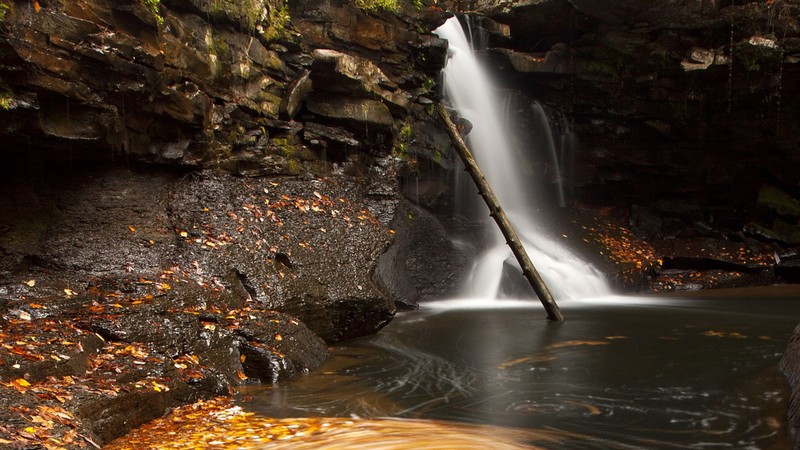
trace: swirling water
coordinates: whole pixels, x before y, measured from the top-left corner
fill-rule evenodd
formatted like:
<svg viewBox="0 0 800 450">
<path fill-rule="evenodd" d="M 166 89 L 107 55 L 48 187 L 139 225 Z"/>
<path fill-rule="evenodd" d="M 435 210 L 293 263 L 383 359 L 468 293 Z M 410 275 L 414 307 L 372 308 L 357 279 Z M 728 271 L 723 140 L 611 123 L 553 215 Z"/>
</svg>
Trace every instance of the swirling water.
<svg viewBox="0 0 800 450">
<path fill-rule="evenodd" d="M 441 302 L 422 307 L 420 311 L 401 314 L 378 335 L 335 346 L 332 359 L 321 369 L 301 379 L 248 393 L 244 408 L 272 417 L 327 417 L 423 419 L 530 431 L 531 435 L 518 435 L 520 445 L 532 448 L 666 448 L 789 448 L 786 433 L 786 383 L 775 367 L 800 316 L 799 298 L 756 298 L 685 299 L 667 298 L 615 298 L 568 302 L 562 305 L 569 320 L 561 324 L 544 320 L 542 310 L 531 302 Z M 369 448 L 385 448 L 373 437 Z"/>
</svg>

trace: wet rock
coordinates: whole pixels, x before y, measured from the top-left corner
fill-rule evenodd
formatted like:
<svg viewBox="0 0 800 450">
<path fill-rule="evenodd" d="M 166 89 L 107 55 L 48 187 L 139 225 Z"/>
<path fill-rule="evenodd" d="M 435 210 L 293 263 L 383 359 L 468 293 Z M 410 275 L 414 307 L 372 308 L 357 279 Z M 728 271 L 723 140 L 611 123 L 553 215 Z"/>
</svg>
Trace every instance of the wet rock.
<svg viewBox="0 0 800 450">
<path fill-rule="evenodd" d="M 363 122 L 386 127 L 378 140 L 392 141 L 390 115 L 406 116 L 412 96 L 406 92 L 417 91 L 442 65 L 430 63 L 443 54 L 441 43 L 429 43 L 432 37 L 394 16 L 367 15 L 351 4 L 321 4 L 322 17 L 342 19 L 328 29 L 346 40 L 333 39 L 315 28 L 317 10 L 309 5 L 268 0 L 240 5 L 197 0 L 186 4 L 166 1 L 151 10 L 142 5 L 111 5 L 88 2 L 53 2 L 39 14 L 23 8 L 9 8 L 4 24 L 13 38 L 5 40 L 3 86 L 9 107 L 0 111 L 0 128 L 14 145 L 37 141 L 37 147 L 59 148 L 59 143 L 78 142 L 106 160 L 116 151 L 140 160 L 192 166 L 219 166 L 236 172 L 299 173 L 298 165 L 272 161 L 276 158 L 239 158 L 264 147 L 264 141 L 252 138 L 251 132 L 262 129 L 262 136 L 282 135 L 288 120 L 305 121 L 302 110 L 315 78 L 320 92 L 333 89 L 340 98 L 334 105 L 315 103 L 318 114 L 311 119 L 341 129 L 341 133 L 363 133 Z M 377 99 L 391 106 L 391 114 L 381 105 L 360 101 Z M 319 48 L 316 60 L 306 48 Z M 301 41 L 296 29 L 309 32 Z M 368 53 L 378 49 L 391 52 L 379 55 Z M 6 114 L 11 108 L 28 114 Z M 339 27 L 351 21 L 357 28 Z M 409 16 L 411 22 L 423 19 Z M 341 107 L 343 116 L 334 112 Z"/>
<path fill-rule="evenodd" d="M 729 241 L 710 238 L 697 238 L 693 239 L 673 239 L 663 242 L 666 247 L 663 252 L 664 256 L 663 268 L 668 269 L 695 269 L 699 270 L 720 269 L 735 271 L 761 270 L 771 267 L 775 262 L 773 252 L 766 248 L 751 248 L 746 245 L 734 243 Z"/>
<path fill-rule="evenodd" d="M 504 49 L 494 51 L 507 59 L 511 66 L 516 72 L 525 73 L 534 73 L 543 72 L 545 73 L 564 72 L 564 69 L 559 69 L 563 60 L 554 55 L 549 52 L 542 54 L 527 54 Z"/>
<path fill-rule="evenodd" d="M 167 171 L 143 171 L 100 166 L 68 172 L 43 169 L 4 178 L 0 250 L 11 257 L 2 261 L 6 279 L 0 286 L 0 313 L 10 325 L 3 332 L 28 346 L 0 350 L 0 375 L 4 383 L 20 379 L 18 393 L 51 392 L 72 398 L 67 407 L 84 436 L 102 443 L 162 414 L 171 407 L 200 398 L 228 394 L 234 385 L 257 382 L 276 382 L 316 368 L 327 358 L 327 343 L 377 332 L 394 316 L 393 298 L 373 278 L 380 257 L 395 238 L 386 226 L 395 215 L 396 191 L 376 180 L 363 185 L 346 176 L 322 179 L 292 178 L 237 178 L 223 172 L 184 173 Z M 368 178 L 392 177 L 392 161 L 384 161 Z M 34 182 L 17 183 L 35 173 Z"/>
<path fill-rule="evenodd" d="M 352 56 L 331 49 L 318 49 L 313 52 L 315 62 L 312 68 L 312 78 L 316 86 L 316 91 L 362 96 L 384 101 L 396 109 L 401 113 L 407 111 L 409 105 L 408 94 L 397 91 L 397 86 L 384 75 L 380 68 L 367 59 Z"/>
<path fill-rule="evenodd" d="M 282 102 L 281 108 L 283 112 L 289 119 L 293 119 L 297 113 L 301 105 L 306 99 L 308 94 L 312 89 L 313 84 L 310 78 L 310 71 L 305 71 L 301 76 L 290 85 L 283 103 Z"/>
<path fill-rule="evenodd" d="M 269 12 L 280 8 L 281 4 L 279 2 L 266 0 L 259 0 L 251 2 L 243 3 L 227 0 L 216 1 L 206 0 L 191 0 L 189 3 L 199 11 L 218 20 L 226 20 L 236 24 L 243 29 L 248 30 L 253 30 L 259 24 L 269 19 Z"/>
<path fill-rule="evenodd" d="M 451 237 L 439 219 L 422 209 L 405 202 L 395 216 L 391 226 L 396 232 L 397 242 L 382 255 L 377 267 L 375 275 L 379 282 L 387 291 L 392 293 L 399 308 L 405 309 L 417 307 L 418 302 L 440 299 L 458 291 L 459 287 L 468 275 L 469 249 L 459 247 L 452 242 Z"/>
<path fill-rule="evenodd" d="M 372 267 L 390 242 L 390 235 L 361 200 L 361 188 L 346 178 L 319 180 L 282 180 L 278 182 L 261 179 L 243 180 L 206 173 L 177 184 L 172 202 L 175 229 L 186 230 L 185 251 L 181 257 L 186 265 L 196 265 L 203 273 L 214 274 L 227 273 L 232 267 L 245 277 L 257 300 L 267 306 L 296 316 L 324 339 L 331 341 L 376 332 L 395 314 L 391 304 L 370 279 Z M 243 204 L 230 203 L 237 196 L 244 199 Z"/>
<path fill-rule="evenodd" d="M 244 356 L 242 364 L 245 375 L 265 382 L 274 383 L 281 379 L 286 379 L 299 375 L 319 366 L 329 357 L 325 342 L 292 316 L 275 312 L 259 314 L 248 314 L 236 323 L 235 331 L 239 338 L 238 343 L 239 353 Z"/>
<path fill-rule="evenodd" d="M 776 276 L 788 283 L 796 283 L 800 282 L 800 261 L 782 261 L 775 266 L 775 272 Z"/>
<path fill-rule="evenodd" d="M 779 368 L 787 379 L 791 390 L 788 409 L 788 420 L 789 432 L 795 447 L 800 446 L 800 433 L 797 432 L 800 427 L 800 326 L 794 329 L 794 333 L 779 363 Z"/>
<path fill-rule="evenodd" d="M 320 145 L 326 148 L 329 141 L 341 145 L 348 146 L 354 148 L 358 148 L 361 144 L 354 135 L 340 128 L 331 127 L 311 122 L 306 122 L 304 129 L 304 139 L 313 145 Z"/>
<path fill-rule="evenodd" d="M 393 123 L 393 118 L 387 106 L 380 101 L 363 99 L 314 95 L 308 101 L 307 107 L 311 112 L 330 119 L 339 120 L 352 121 L 386 127 L 391 127 Z"/>
</svg>

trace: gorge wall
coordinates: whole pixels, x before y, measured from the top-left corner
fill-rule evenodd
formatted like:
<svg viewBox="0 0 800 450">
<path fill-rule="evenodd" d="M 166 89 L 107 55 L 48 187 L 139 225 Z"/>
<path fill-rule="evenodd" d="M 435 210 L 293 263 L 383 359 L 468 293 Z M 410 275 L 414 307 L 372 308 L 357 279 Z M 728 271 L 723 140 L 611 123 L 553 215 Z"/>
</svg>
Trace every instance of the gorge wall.
<svg viewBox="0 0 800 450">
<path fill-rule="evenodd" d="M 350 2 L 216 1 L 87 1 L 0 1 L 0 134 L 3 139 L 0 198 L 0 312 L 3 324 L 0 354 L 0 440 L 26 446 L 52 445 L 73 448 L 108 441 L 178 405 L 213 396 L 230 394 L 233 385 L 274 382 L 318 367 L 328 356 L 326 344 L 376 332 L 392 319 L 398 304 L 413 305 L 418 296 L 405 270 L 414 245 L 391 245 L 399 238 L 445 236 L 440 224 L 401 197 L 397 180 L 415 169 L 405 150 L 412 126 L 424 129 L 435 143 L 439 132 L 428 112 L 435 78 L 443 64 L 446 45 L 428 32 L 446 17 L 438 9 L 426 15 L 409 3 L 396 13 Z M 33 426 L 31 420 L 46 416 L 48 427 Z M 410 224 L 431 224 L 424 236 Z"/>
<path fill-rule="evenodd" d="M 441 98 L 439 74 L 446 60 L 447 44 L 430 32 L 456 11 L 469 12 L 483 59 L 498 70 L 497 82 L 505 93 L 521 161 L 547 191 L 558 177 L 566 180 L 570 205 L 585 216 L 627 227 L 650 247 L 647 260 L 608 261 L 610 274 L 626 289 L 657 285 L 672 272 L 721 271 L 735 274 L 726 285 L 796 280 L 800 186 L 796 177 L 800 144 L 800 2 L 793 0 L 735 2 L 674 0 L 668 2 L 551 0 L 486 1 L 252 0 L 33 1 L 0 0 L 0 154 L 4 159 L 0 195 L 0 310 L 13 335 L 41 330 L 73 337 L 41 347 L 1 349 L 1 379 L 53 385 L 91 372 L 93 387 L 116 378 L 114 357 L 148 363 L 122 386 L 76 392 L 70 411 L 87 422 L 81 432 L 102 443 L 182 402 L 227 392 L 231 385 L 256 381 L 270 382 L 312 369 L 326 358 L 325 344 L 378 331 L 399 308 L 452 293 L 464 273 L 467 250 L 454 247 L 445 230 L 470 228 L 452 216 L 452 173 L 460 170 L 445 130 L 435 118 L 432 105 Z M 533 102 L 544 104 L 556 133 L 571 133 L 580 142 L 563 155 L 563 174 L 525 144 L 535 141 Z M 3 384 L 9 402 L 34 409 L 27 386 Z M 141 381 L 171 388 L 168 393 L 136 390 Z M 688 286 L 685 279 L 663 286 Z"/>
<path fill-rule="evenodd" d="M 657 275 L 649 283 L 654 289 L 675 288 L 674 280 L 688 272 L 726 274 L 715 280 L 703 275 L 700 284 L 681 277 L 677 288 L 762 283 L 796 279 L 798 182 L 797 178 L 799 142 L 797 90 L 800 85 L 800 26 L 797 1 L 753 2 L 650 1 L 595 2 L 543 0 L 499 2 L 483 1 L 449 2 L 450 6 L 480 13 L 470 22 L 485 62 L 495 69 L 496 82 L 506 93 L 505 103 L 522 161 L 545 191 L 553 191 L 557 180 L 564 181 L 570 205 L 618 220 L 655 248 Z M 555 173 L 550 154 L 533 150 L 537 132 L 534 103 L 540 103 L 549 112 L 554 133 L 579 142 L 559 145 L 561 173 Z M 737 254 L 760 255 L 754 259 L 738 258 Z"/>
</svg>

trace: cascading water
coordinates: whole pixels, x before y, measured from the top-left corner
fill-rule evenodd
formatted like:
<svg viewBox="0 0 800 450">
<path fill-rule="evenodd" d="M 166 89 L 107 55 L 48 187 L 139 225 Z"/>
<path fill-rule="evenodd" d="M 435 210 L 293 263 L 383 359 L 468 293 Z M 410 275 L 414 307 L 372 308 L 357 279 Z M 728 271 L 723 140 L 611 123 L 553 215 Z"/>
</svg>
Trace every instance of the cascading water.
<svg viewBox="0 0 800 450">
<path fill-rule="evenodd" d="M 544 149 L 548 156 L 551 162 L 557 190 L 558 207 L 562 207 L 566 206 L 560 158 L 558 154 L 547 114 L 542 106 L 539 102 L 535 102 L 532 106 L 533 112 L 538 126 L 545 138 Z"/>
<path fill-rule="evenodd" d="M 556 299 L 572 299 L 608 295 L 609 289 L 602 275 L 559 243 L 549 238 L 535 219 L 536 212 L 531 203 L 531 188 L 520 168 L 519 160 L 509 143 L 491 83 L 478 62 L 458 18 L 453 17 L 435 31 L 440 37 L 449 41 L 448 61 L 444 70 L 444 78 L 447 98 L 463 117 L 471 122 L 472 129 L 467 137 L 468 145 L 523 242 L 534 264 Z M 466 295 L 479 298 L 499 298 L 504 263 L 512 256 L 499 231 L 492 223 L 491 242 L 475 263 Z"/>
</svg>

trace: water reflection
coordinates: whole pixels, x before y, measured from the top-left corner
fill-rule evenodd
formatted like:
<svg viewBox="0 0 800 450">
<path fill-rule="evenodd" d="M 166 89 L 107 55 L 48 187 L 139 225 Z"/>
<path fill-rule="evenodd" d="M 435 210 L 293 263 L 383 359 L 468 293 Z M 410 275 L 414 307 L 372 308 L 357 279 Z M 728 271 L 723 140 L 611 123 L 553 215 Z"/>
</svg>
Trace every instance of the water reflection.
<svg viewBox="0 0 800 450">
<path fill-rule="evenodd" d="M 566 323 L 546 321 L 539 305 L 510 302 L 503 309 L 453 308 L 454 303 L 431 305 L 418 312 L 401 314 L 378 335 L 335 347 L 333 359 L 320 370 L 299 380 L 270 387 L 243 391 L 241 406 L 260 415 L 272 417 L 322 417 L 431 419 L 526 429 L 560 437 L 559 444 L 536 443 L 544 448 L 562 448 L 566 438 L 574 448 L 789 448 L 785 428 L 786 399 L 785 382 L 775 367 L 793 329 L 800 318 L 800 303 L 792 299 L 624 299 L 615 298 L 565 303 Z"/>
</svg>

